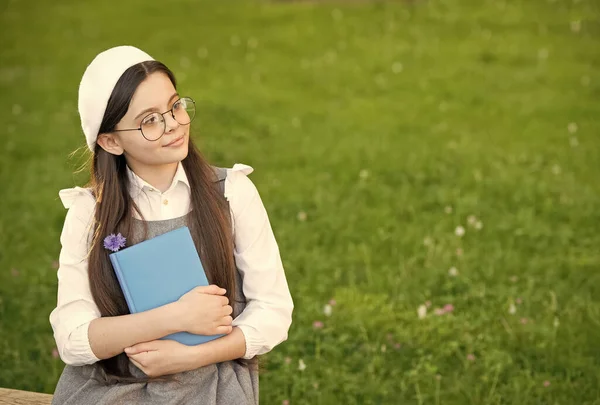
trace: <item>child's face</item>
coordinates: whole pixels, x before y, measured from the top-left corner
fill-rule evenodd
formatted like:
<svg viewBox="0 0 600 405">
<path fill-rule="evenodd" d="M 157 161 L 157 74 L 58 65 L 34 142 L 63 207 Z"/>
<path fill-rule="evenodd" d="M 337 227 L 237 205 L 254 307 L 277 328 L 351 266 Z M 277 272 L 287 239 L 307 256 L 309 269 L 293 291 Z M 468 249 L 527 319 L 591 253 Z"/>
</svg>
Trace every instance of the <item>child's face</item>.
<svg viewBox="0 0 600 405">
<path fill-rule="evenodd" d="M 138 87 L 133 96 L 126 114 L 117 125 L 115 129 L 137 128 L 141 126 L 144 119 L 154 112 L 161 113 L 168 112 L 163 115 L 165 128 L 164 133 L 158 140 L 150 141 L 145 138 L 140 131 L 113 132 L 113 133 L 126 158 L 130 167 L 142 165 L 149 166 L 169 164 L 181 161 L 187 156 L 190 125 L 181 125 L 175 120 L 169 111 L 180 97 L 170 80 L 165 74 L 157 72 L 148 76 Z M 157 136 L 161 136 L 159 131 Z"/>
</svg>

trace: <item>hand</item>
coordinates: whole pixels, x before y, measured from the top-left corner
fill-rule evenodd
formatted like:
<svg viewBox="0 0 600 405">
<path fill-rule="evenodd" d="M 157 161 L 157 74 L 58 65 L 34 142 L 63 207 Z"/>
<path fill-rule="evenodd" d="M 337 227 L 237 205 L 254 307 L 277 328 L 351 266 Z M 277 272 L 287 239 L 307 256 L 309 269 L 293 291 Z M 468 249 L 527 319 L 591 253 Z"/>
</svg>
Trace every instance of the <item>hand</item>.
<svg viewBox="0 0 600 405">
<path fill-rule="evenodd" d="M 232 330 L 232 315 L 233 310 L 229 303 L 228 297 L 223 296 L 227 291 L 215 285 L 211 285 L 206 287 L 197 287 L 184 295 L 176 302 L 178 306 L 178 317 L 181 322 L 181 330 L 196 334 L 206 335 L 229 334 Z"/>
<path fill-rule="evenodd" d="M 157 377 L 191 370 L 197 368 L 194 362 L 194 346 L 187 346 L 173 340 L 156 340 L 137 344 L 131 347 L 125 348 L 125 352 L 134 365 L 142 371 L 149 377 Z"/>
</svg>

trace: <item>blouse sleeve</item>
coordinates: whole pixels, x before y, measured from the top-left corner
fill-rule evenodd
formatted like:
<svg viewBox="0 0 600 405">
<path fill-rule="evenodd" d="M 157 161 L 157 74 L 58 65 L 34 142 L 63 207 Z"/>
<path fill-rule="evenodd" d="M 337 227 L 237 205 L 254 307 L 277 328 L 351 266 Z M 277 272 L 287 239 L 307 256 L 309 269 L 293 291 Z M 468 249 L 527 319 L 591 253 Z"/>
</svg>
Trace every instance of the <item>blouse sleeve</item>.
<svg viewBox="0 0 600 405">
<path fill-rule="evenodd" d="M 248 359 L 267 352 L 280 343 L 286 340 L 292 320 L 293 302 L 288 286 L 276 240 L 269 221 L 267 213 L 255 186 L 247 176 L 254 169 L 245 165 L 235 165 L 228 173 L 225 183 L 225 194 L 229 201 L 233 219 L 235 248 L 234 253 L 236 264 L 243 280 L 243 291 L 247 302 L 244 310 L 233 322 L 244 334 L 246 342 L 246 352 L 243 358 Z"/>
<path fill-rule="evenodd" d="M 50 315 L 50 322 L 52 326 L 57 347 L 60 357 L 66 364 L 73 365 L 92 364 L 100 360 L 93 354 L 88 338 L 88 327 L 92 320 L 101 317 L 100 312 L 93 299 L 88 280 L 88 251 L 91 240 L 91 229 L 95 205 L 95 201 L 89 190 L 77 187 L 72 189 L 61 190 L 59 194 L 64 205 L 68 209 L 60 239 L 62 247 L 59 256 L 57 305 Z"/>
</svg>

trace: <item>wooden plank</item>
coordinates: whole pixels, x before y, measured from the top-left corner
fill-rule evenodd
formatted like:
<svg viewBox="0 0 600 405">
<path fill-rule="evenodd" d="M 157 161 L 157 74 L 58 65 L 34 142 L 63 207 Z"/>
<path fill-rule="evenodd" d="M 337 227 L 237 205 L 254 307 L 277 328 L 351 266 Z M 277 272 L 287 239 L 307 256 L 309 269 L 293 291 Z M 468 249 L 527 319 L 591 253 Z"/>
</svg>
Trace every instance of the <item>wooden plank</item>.
<svg viewBox="0 0 600 405">
<path fill-rule="evenodd" d="M 50 405 L 52 400 L 52 395 L 48 394 L 32 392 L 10 389 L 0 388 L 0 405 Z"/>
</svg>

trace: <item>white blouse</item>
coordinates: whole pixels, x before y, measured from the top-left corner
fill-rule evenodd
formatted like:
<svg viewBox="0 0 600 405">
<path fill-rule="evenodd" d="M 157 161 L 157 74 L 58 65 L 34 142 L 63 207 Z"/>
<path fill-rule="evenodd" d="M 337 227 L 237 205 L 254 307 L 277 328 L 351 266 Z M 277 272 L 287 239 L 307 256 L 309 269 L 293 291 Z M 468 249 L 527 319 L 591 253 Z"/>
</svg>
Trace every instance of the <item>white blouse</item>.
<svg viewBox="0 0 600 405">
<path fill-rule="evenodd" d="M 293 302 L 288 287 L 278 247 L 264 206 L 256 188 L 247 175 L 253 171 L 252 167 L 237 163 L 227 173 L 225 184 L 225 197 L 229 200 L 234 236 L 234 257 L 243 281 L 243 290 L 247 303 L 245 309 L 232 323 L 244 333 L 246 344 L 245 360 L 267 352 L 286 339 L 292 319 Z M 60 191 L 59 195 L 64 205 L 68 210 L 60 239 L 62 247 L 59 258 L 57 307 L 49 315 L 60 357 L 66 364 L 75 365 L 92 364 L 100 360 L 92 352 L 88 337 L 88 328 L 91 321 L 101 316 L 91 294 L 88 277 L 88 253 L 92 237 L 91 227 L 94 215 L 95 201 L 89 189 L 77 187 Z M 162 193 L 128 169 L 131 185 L 130 194 L 146 220 L 164 220 L 180 217 L 190 212 L 190 184 L 180 162 L 170 188 Z"/>
</svg>

